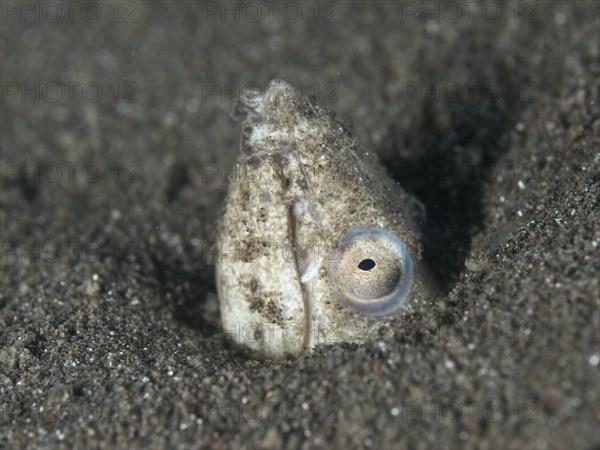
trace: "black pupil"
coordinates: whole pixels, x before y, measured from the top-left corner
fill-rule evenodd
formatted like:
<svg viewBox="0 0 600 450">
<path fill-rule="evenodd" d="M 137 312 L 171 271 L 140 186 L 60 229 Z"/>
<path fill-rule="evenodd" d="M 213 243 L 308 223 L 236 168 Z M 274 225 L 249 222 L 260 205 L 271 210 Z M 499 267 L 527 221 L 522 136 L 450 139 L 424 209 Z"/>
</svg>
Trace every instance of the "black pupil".
<svg viewBox="0 0 600 450">
<path fill-rule="evenodd" d="M 376 264 L 375 263 L 372 259 L 363 259 L 358 265 L 359 270 L 368 271 L 374 268 Z"/>
</svg>

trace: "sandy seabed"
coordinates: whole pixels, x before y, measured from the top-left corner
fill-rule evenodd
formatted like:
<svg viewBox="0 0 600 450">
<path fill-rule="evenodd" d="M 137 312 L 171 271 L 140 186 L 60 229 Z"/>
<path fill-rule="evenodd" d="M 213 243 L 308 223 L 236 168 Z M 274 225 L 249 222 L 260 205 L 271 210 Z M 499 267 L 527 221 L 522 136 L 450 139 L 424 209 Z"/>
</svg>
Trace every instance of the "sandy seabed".
<svg viewBox="0 0 600 450">
<path fill-rule="evenodd" d="M 367 4 L 357 2 L 205 3 L 155 1 L 79 3 L 3 2 L 1 24 L 1 121 L 0 448 L 232 448 L 595 448 L 600 445 L 599 314 L 600 224 L 599 3 L 591 1 L 464 4 L 380 1 Z M 329 346 L 295 362 L 255 361 L 231 349 L 219 327 L 218 301 L 210 253 L 230 174 L 239 150 L 239 125 L 228 117 L 232 104 L 244 88 L 261 86 L 276 75 L 287 78 L 350 124 L 365 148 L 378 154 L 392 176 L 426 205 L 426 259 L 443 285 L 444 297 L 430 304 L 414 304 L 373 344 Z"/>
</svg>

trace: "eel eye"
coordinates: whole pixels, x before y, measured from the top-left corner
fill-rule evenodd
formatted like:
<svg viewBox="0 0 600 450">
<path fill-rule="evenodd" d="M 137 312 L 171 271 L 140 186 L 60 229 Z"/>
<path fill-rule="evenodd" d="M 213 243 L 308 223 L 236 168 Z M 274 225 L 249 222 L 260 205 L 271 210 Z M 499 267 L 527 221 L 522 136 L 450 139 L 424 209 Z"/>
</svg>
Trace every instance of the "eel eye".
<svg viewBox="0 0 600 450">
<path fill-rule="evenodd" d="M 362 313 L 375 316 L 391 314 L 402 308 L 412 289 L 413 279 L 413 263 L 407 247 L 402 240 L 392 233 L 384 230 L 376 229 L 354 230 L 342 240 L 332 266 L 333 279 L 343 301 L 349 308 Z"/>
</svg>

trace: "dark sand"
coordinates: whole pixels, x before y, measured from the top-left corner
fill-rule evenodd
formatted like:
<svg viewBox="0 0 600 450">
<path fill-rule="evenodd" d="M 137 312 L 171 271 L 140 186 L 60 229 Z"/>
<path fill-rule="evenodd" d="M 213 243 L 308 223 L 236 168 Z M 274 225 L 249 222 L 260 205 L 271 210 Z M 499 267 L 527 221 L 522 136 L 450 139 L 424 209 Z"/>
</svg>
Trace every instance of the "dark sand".
<svg viewBox="0 0 600 450">
<path fill-rule="evenodd" d="M 321 3 L 316 21 L 314 3 L 279 3 L 269 21 L 269 7 L 262 3 L 223 18 L 189 2 L 119 3 L 100 2 L 83 12 L 80 5 L 53 22 L 58 11 L 27 2 L 41 12 L 22 16 L 25 2 L 1 3 L 2 151 L 0 341 L 0 448 L 230 447 L 347 448 L 596 448 L 600 445 L 599 316 L 600 223 L 599 2 L 523 2 L 521 8 L 495 3 L 485 11 L 476 4 L 472 12 L 441 7 L 437 22 L 434 3 L 427 24 L 410 12 L 426 5 L 385 1 L 365 6 L 359 2 Z M 301 361 L 281 363 L 254 361 L 234 352 L 221 337 L 213 267 L 207 257 L 227 187 L 226 173 L 238 154 L 240 128 L 228 116 L 238 86 L 264 83 L 277 74 L 297 83 L 353 126 L 364 147 L 379 154 L 393 176 L 427 205 L 427 256 L 444 287 L 444 297 L 431 305 L 414 305 L 372 345 L 323 348 Z"/>
</svg>

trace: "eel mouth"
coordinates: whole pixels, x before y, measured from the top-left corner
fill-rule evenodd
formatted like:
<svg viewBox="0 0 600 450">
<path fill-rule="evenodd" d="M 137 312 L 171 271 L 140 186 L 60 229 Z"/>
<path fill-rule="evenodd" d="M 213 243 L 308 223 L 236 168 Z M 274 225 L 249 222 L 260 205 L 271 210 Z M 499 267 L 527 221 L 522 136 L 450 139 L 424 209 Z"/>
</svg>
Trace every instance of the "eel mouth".
<svg viewBox="0 0 600 450">
<path fill-rule="evenodd" d="M 295 259 L 296 274 L 299 282 L 305 311 L 303 329 L 304 327 L 302 350 L 301 354 L 305 354 L 309 350 L 311 342 L 310 343 L 311 334 L 310 330 L 311 326 L 312 306 L 313 293 L 312 290 L 312 283 L 307 283 L 303 282 L 304 272 L 304 267 L 306 266 L 305 257 L 302 253 L 302 249 L 298 248 L 297 227 L 295 208 L 295 204 L 288 205 L 289 232 Z"/>
<path fill-rule="evenodd" d="M 297 87 L 281 79 L 273 79 L 262 92 L 257 89 L 248 89 L 234 105 L 231 114 L 232 119 L 243 122 L 240 143 L 240 151 L 244 155 L 271 159 L 275 170 L 274 174 L 281 184 L 282 193 L 286 194 L 290 185 L 290 178 L 286 171 L 286 161 L 290 158 L 298 163 L 301 173 L 299 177 L 305 181 L 307 194 L 312 194 L 312 185 L 307 172 L 296 147 L 297 138 L 294 127 L 289 125 L 295 123 L 305 109 L 299 107 L 305 100 Z M 307 277 L 306 273 L 309 265 L 306 256 L 299 247 L 299 216 L 305 212 L 302 199 L 294 199 L 287 204 L 288 240 L 292 247 L 296 277 L 300 285 L 301 299 L 304 309 L 303 324 L 297 324 L 303 327 L 302 347 L 298 356 L 307 353 L 311 345 L 312 301 L 314 297 L 312 277 Z"/>
<path fill-rule="evenodd" d="M 304 307 L 304 317 L 302 341 L 302 349 L 299 356 L 306 353 L 309 349 L 311 344 L 310 339 L 311 335 L 310 331 L 311 317 L 312 287 L 311 283 L 304 283 L 303 280 L 306 264 L 302 250 L 298 245 L 298 219 L 297 215 L 298 209 L 297 200 L 288 205 L 287 211 L 288 227 L 288 240 L 291 244 L 291 248 L 294 256 L 294 264 L 296 275 L 302 295 L 302 300 Z M 283 158 L 280 152 L 272 155 L 274 166 L 277 168 L 275 172 L 280 181 L 284 191 L 287 189 L 289 180 L 286 179 L 283 166 Z"/>
</svg>

